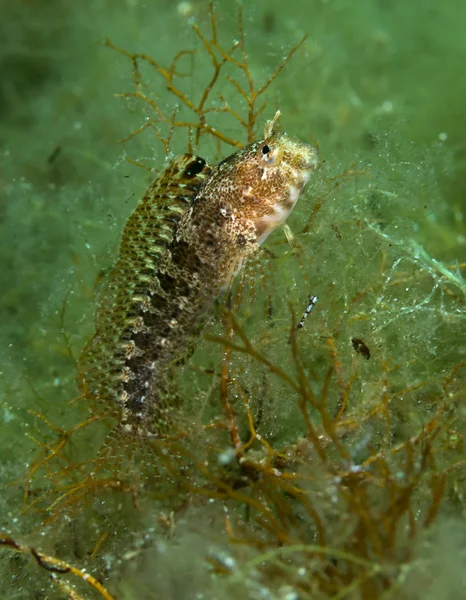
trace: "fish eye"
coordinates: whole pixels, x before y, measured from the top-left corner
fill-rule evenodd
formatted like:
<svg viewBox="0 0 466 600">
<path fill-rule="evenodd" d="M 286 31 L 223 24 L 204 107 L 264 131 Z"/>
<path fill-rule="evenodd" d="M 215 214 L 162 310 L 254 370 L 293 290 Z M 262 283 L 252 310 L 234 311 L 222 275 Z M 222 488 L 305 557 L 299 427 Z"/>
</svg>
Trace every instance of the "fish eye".
<svg viewBox="0 0 466 600">
<path fill-rule="evenodd" d="M 276 154 L 275 149 L 267 144 L 262 145 L 262 159 L 267 165 L 272 166 L 276 160 Z"/>
</svg>

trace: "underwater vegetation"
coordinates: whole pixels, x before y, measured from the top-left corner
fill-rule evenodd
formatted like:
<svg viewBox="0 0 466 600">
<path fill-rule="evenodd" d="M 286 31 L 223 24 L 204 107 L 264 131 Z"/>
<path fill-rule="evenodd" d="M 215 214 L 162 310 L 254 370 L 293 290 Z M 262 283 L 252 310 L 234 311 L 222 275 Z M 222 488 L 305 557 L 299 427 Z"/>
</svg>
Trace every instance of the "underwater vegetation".
<svg viewBox="0 0 466 600">
<path fill-rule="evenodd" d="M 10 311 L 30 294 L 51 305 L 48 327 L 31 324 L 8 333 L 12 346 L 32 345 L 24 355 L 14 349 L 2 370 L 4 429 L 12 428 L 2 445 L 1 587 L 5 598 L 134 599 L 178 598 L 349 599 L 462 597 L 465 529 L 463 525 L 465 454 L 465 263 L 459 255 L 463 236 L 461 172 L 448 170 L 458 157 L 446 148 L 444 136 L 424 149 L 386 130 L 387 104 L 379 117 L 365 118 L 360 152 L 350 144 L 330 146 L 325 137 L 355 142 L 349 108 L 329 106 L 313 124 L 305 113 L 318 101 L 306 99 L 305 64 L 312 64 L 316 98 L 326 76 L 324 59 L 312 35 L 294 34 L 289 47 L 260 69 L 248 9 L 223 3 L 192 2 L 177 8 L 196 17 L 192 26 L 182 20 L 179 31 L 192 33 L 193 51 L 178 39 L 171 59 L 132 50 L 108 37 L 96 51 L 118 62 L 129 91 L 119 91 L 123 154 L 117 169 L 142 176 L 128 187 L 118 179 L 111 189 L 136 203 L 168 159 L 191 151 L 215 164 L 262 135 L 263 126 L 280 107 L 284 130 L 318 147 L 322 161 L 284 229 L 273 234 L 240 274 L 231 291 L 220 298 L 190 357 L 176 365 L 170 377 L 170 392 L 178 402 L 167 432 L 150 439 L 111 439 L 118 417 L 110 404 L 95 403 L 82 384 L 79 354 L 92 334 L 94 312 L 113 260 L 125 216 L 108 218 L 110 232 L 100 224 L 89 199 L 80 195 L 62 230 L 50 232 L 53 245 L 73 227 L 83 233 L 77 213 L 88 210 L 87 227 L 97 229 L 91 258 L 84 252 L 87 242 L 67 260 L 75 264 L 67 279 L 50 292 L 40 287 L 32 291 L 19 280 L 10 286 L 3 303 Z M 47 164 L 57 170 L 48 186 L 32 173 L 15 185 L 0 181 L 9 204 L 22 188 L 29 195 L 42 184 L 52 199 L 69 167 L 65 142 L 46 153 Z M 264 35 L 278 27 L 273 2 L 260 20 Z M 37 194 L 34 201 L 50 220 L 56 211 Z M 99 178 L 98 160 L 92 157 L 92 178 Z M 146 149 L 156 147 L 156 168 Z M 315 3 L 316 19 L 322 14 L 324 3 Z M 37 248 L 22 250 L 29 262 Z M 54 254 L 44 242 L 45 261 Z M 12 159 L 2 155 L 4 172 Z"/>
</svg>

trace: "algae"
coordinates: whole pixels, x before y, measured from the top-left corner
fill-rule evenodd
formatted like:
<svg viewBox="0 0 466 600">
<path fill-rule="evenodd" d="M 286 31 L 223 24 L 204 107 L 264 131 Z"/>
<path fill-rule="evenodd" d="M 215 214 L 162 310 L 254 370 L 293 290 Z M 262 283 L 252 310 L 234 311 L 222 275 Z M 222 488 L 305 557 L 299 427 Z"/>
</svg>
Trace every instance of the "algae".
<svg viewBox="0 0 466 600">
<path fill-rule="evenodd" d="M 190 19 L 209 32 L 208 2 L 85 1 L 74 6 L 58 1 L 1 5 L 0 151 L 2 326 L 1 526 L 12 538 L 2 537 L 1 585 L 4 598 L 103 597 L 78 577 L 65 579 L 59 559 L 97 577 L 115 598 L 413 598 L 458 597 L 464 586 L 462 571 L 464 475 L 465 311 L 464 252 L 465 130 L 463 114 L 465 45 L 461 27 L 465 11 L 462 3 L 296 1 L 244 3 L 245 38 L 252 79 L 260 86 L 304 33 L 309 36 L 268 92 L 268 112 L 281 108 L 284 130 L 319 144 L 323 165 L 288 222 L 292 233 L 275 232 L 258 264 L 238 284 L 232 313 L 219 307 L 189 363 L 179 369 L 177 383 L 193 438 L 185 444 L 173 440 L 160 448 L 173 451 L 140 485 L 108 483 L 85 493 L 84 501 L 66 503 L 60 481 L 54 493 L 53 471 L 96 454 L 103 431 L 90 429 L 74 436 L 59 464 L 30 471 L 42 446 L 46 453 L 87 417 L 86 407 L 75 402 L 75 359 L 92 329 L 93 305 L 99 278 L 114 258 L 122 225 L 153 175 L 125 161 L 127 157 L 149 168 L 162 168 L 166 150 L 148 128 L 121 146 L 117 144 L 154 116 L 137 98 L 113 97 L 134 89 L 130 61 L 101 43 L 106 37 L 129 52 L 145 52 L 167 66 L 180 50 L 197 48 L 196 56 L 184 55 L 178 65 L 181 82 L 190 98 L 203 93 L 210 58 L 190 25 Z M 232 2 L 216 2 L 218 36 L 228 48 L 239 35 Z M 175 99 L 146 64 L 141 66 L 144 87 L 171 116 Z M 218 112 L 212 120 L 226 136 L 246 142 L 244 129 L 230 115 Z M 198 152 L 216 160 L 232 151 L 204 135 Z M 225 77 L 217 90 L 237 111 L 244 111 L 244 103 Z M 301 331 L 294 328 L 307 306 L 309 293 L 320 299 Z M 172 140 L 170 152 L 185 152 L 188 138 L 182 130 Z M 372 354 L 369 361 L 355 351 L 350 339 L 362 339 Z M 6 551 L 21 541 L 32 562 Z M 40 562 L 37 550 L 50 557 Z"/>
</svg>

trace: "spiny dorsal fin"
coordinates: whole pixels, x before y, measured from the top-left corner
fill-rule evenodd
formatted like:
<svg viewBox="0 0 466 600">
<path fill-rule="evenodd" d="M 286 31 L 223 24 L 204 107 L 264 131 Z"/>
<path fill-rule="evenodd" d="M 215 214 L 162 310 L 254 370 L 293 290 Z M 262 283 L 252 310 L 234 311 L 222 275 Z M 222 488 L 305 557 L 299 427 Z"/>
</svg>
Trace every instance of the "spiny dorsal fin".
<svg viewBox="0 0 466 600">
<path fill-rule="evenodd" d="M 182 215 L 198 193 L 205 178 L 211 169 L 202 158 L 190 154 L 186 154 L 175 158 L 149 188 L 144 197 L 129 219 L 124 229 L 120 249 L 120 255 L 118 263 L 132 262 L 138 253 L 138 244 L 142 245 L 150 254 L 162 252 L 173 238 L 175 230 Z M 153 246 L 152 252 L 146 245 Z"/>
<path fill-rule="evenodd" d="M 121 352 L 122 344 L 132 331 L 131 318 L 137 307 L 138 298 L 146 296 L 150 285 L 158 268 L 161 256 L 173 239 L 180 219 L 198 193 L 205 178 L 211 169 L 202 158 L 189 154 L 184 154 L 172 160 L 166 168 L 148 189 L 145 195 L 128 220 L 123 231 L 118 260 L 102 283 L 95 319 L 95 332 L 81 353 L 79 365 L 88 393 L 92 397 L 107 397 L 113 393 L 118 394 L 119 369 L 123 367 L 125 358 Z"/>
<path fill-rule="evenodd" d="M 145 195 L 128 220 L 123 231 L 120 247 L 119 257 L 103 287 L 100 297 L 104 307 L 99 309 L 96 316 L 96 329 L 100 329 L 103 320 L 108 321 L 113 305 L 123 312 L 125 306 L 129 306 L 138 287 L 143 286 L 146 279 L 151 277 L 157 268 L 160 257 L 172 240 L 181 217 L 196 196 L 206 176 L 211 170 L 204 159 L 190 154 L 184 154 L 173 159 L 162 173 L 147 190 Z"/>
</svg>

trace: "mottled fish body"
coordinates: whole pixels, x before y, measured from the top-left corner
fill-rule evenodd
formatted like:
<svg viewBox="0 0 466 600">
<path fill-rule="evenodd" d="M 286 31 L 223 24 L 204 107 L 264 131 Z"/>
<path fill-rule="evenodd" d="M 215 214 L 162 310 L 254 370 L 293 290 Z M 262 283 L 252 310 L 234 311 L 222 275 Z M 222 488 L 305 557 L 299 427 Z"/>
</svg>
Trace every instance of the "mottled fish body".
<svg viewBox="0 0 466 600">
<path fill-rule="evenodd" d="M 314 148 L 282 133 L 273 133 L 269 122 L 264 139 L 250 144 L 215 166 L 210 166 L 201 158 L 188 154 L 175 158 L 150 188 L 129 219 L 124 229 L 118 259 L 104 284 L 95 318 L 95 333 L 83 350 L 79 361 L 85 394 L 99 404 L 112 407 L 123 431 L 145 436 L 162 434 L 169 421 L 170 401 L 166 393 L 166 374 L 171 364 L 179 360 L 201 327 L 208 310 L 222 289 L 228 286 L 243 264 L 274 229 L 285 222 L 317 163 L 317 154 Z"/>
</svg>

